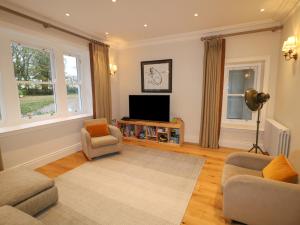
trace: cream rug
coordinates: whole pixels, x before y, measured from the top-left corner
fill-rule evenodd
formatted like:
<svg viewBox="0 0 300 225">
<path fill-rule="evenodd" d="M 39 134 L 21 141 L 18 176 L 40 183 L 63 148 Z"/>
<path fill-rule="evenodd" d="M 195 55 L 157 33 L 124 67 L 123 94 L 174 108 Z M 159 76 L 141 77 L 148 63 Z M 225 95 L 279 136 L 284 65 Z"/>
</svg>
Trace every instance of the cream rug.
<svg viewBox="0 0 300 225">
<path fill-rule="evenodd" d="M 204 162 L 203 158 L 193 156 L 185 154 L 164 151 L 129 145 L 124 145 L 123 153 L 100 158 L 85 164 L 60 176 L 55 180 L 59 191 L 59 203 L 42 214 L 38 216 L 46 225 L 69 225 L 73 224 L 88 225 L 100 224 L 101 225 L 179 225 L 183 217 L 191 195 Z"/>
</svg>

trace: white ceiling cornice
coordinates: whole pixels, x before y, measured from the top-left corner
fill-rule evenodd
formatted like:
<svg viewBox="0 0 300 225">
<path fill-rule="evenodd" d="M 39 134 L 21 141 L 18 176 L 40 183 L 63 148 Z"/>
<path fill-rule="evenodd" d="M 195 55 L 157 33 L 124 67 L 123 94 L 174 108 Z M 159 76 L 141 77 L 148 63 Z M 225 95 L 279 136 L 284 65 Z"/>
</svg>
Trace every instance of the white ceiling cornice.
<svg viewBox="0 0 300 225">
<path fill-rule="evenodd" d="M 230 26 L 211 28 L 213 29 L 207 29 L 194 32 L 184 33 L 174 35 L 170 35 L 156 38 L 138 41 L 133 42 L 129 42 L 123 45 L 116 46 L 114 47 L 120 50 L 123 50 L 131 48 L 135 48 L 145 46 L 155 45 L 176 42 L 199 39 L 204 36 L 208 36 L 215 35 L 225 34 L 233 32 L 240 32 L 248 30 L 260 29 L 270 27 L 281 25 L 283 23 L 277 22 L 275 22 L 271 20 L 265 20 L 267 21 L 263 21 L 251 23 L 241 24 Z"/>
</svg>

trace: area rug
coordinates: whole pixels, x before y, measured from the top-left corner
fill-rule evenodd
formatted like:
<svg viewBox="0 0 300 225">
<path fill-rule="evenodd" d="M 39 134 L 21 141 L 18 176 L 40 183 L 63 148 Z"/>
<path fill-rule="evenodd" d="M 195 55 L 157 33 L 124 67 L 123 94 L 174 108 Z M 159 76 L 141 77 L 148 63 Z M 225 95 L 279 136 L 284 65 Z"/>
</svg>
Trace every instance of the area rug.
<svg viewBox="0 0 300 225">
<path fill-rule="evenodd" d="M 186 154 L 165 151 L 130 145 L 124 145 L 122 153 L 99 158 L 93 161 L 86 163 L 79 167 L 58 177 L 55 181 L 59 191 L 59 203 L 37 217 L 47 225 L 69 225 L 73 224 L 90 225 L 179 225 L 183 217 L 190 198 L 205 160 L 202 158 Z"/>
</svg>

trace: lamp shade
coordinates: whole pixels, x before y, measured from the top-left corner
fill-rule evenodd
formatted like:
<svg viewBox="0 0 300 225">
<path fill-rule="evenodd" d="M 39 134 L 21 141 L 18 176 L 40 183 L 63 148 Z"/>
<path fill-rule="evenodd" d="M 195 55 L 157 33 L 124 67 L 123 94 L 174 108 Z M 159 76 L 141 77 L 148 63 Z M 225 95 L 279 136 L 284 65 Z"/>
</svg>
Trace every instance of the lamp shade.
<svg viewBox="0 0 300 225">
<path fill-rule="evenodd" d="M 261 93 L 263 92 L 259 93 L 256 90 L 252 89 L 247 89 L 245 93 L 245 102 L 249 109 L 253 111 L 256 111 L 261 108 L 263 104 L 269 100 L 270 96 L 269 94 Z"/>
</svg>

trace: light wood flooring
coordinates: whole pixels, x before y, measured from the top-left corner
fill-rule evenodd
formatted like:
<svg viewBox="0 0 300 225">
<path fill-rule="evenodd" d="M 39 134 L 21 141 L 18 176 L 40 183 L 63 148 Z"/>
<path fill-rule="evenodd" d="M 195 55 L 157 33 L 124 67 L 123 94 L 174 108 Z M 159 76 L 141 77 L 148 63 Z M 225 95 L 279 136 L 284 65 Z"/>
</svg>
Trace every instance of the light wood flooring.
<svg viewBox="0 0 300 225">
<path fill-rule="evenodd" d="M 185 153 L 204 157 L 206 160 L 205 164 L 201 172 L 185 213 L 182 224 L 189 225 L 216 225 L 227 224 L 222 215 L 222 197 L 220 187 L 221 177 L 225 158 L 229 154 L 239 150 L 221 148 L 216 150 L 202 148 L 197 145 L 191 144 L 185 144 L 181 147 L 162 146 L 154 143 L 152 144 L 141 142 L 132 142 L 126 141 L 127 144 L 136 144 L 148 147 L 156 148 L 160 150 L 171 151 Z M 46 165 L 35 170 L 52 178 L 54 178 L 87 162 L 88 161 L 82 152 L 78 152 Z"/>
</svg>

